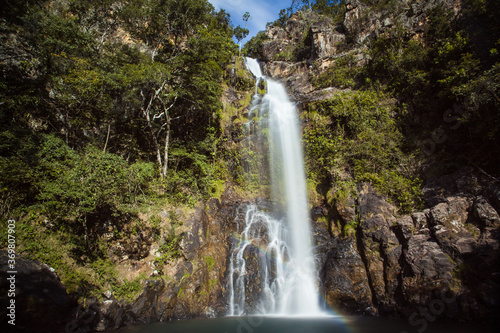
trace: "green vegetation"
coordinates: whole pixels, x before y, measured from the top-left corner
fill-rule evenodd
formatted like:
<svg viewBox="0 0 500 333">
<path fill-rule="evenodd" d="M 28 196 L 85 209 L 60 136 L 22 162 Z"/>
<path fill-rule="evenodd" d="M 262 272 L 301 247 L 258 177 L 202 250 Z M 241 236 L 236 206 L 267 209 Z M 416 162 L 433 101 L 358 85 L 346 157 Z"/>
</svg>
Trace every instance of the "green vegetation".
<svg viewBox="0 0 500 333">
<path fill-rule="evenodd" d="M 20 249 L 25 255 L 41 260 L 55 268 L 72 292 L 85 296 L 111 289 L 115 294 L 126 298 L 140 288 L 140 280 L 121 280 L 111 259 L 109 238 L 123 241 L 150 230 L 160 243 L 161 261 L 173 260 L 180 255 L 179 244 L 183 234 L 171 223 L 165 239 L 160 239 L 163 221 L 157 217 L 146 223 L 147 218 L 138 218 L 141 211 L 154 215 L 166 206 L 192 207 L 202 200 L 222 193 L 221 186 L 228 176 L 227 168 L 220 156 L 224 154 L 221 98 L 225 81 L 224 71 L 238 50 L 232 39 L 233 34 L 241 35 L 242 31 L 235 31 L 225 10 L 216 11 L 207 0 L 126 0 L 119 5 L 113 0 L 94 1 L 73 0 L 41 1 L 22 0 L 7 2 L 0 13 L 0 25 L 2 37 L 0 74 L 0 224 L 14 218 L 18 221 Z"/>
<path fill-rule="evenodd" d="M 280 11 L 278 19 L 270 24 L 273 26 L 285 27 L 287 21 L 293 13 L 298 12 L 309 11 L 313 11 L 327 17 L 333 18 L 334 23 L 338 23 L 342 22 L 345 11 L 345 0 L 292 0 L 290 2 L 290 6 Z"/>
<path fill-rule="evenodd" d="M 428 31 L 423 40 L 408 40 L 403 31 L 396 27 L 388 37 L 380 38 L 372 42 L 371 59 L 361 80 L 370 86 L 384 90 L 397 98 L 401 106 L 397 112 L 402 115 L 401 126 L 409 140 L 420 143 L 420 148 L 425 155 L 437 157 L 453 162 L 466 163 L 470 160 L 486 170 L 495 174 L 499 155 L 494 152 L 500 143 L 498 110 L 498 90 L 499 86 L 498 65 L 500 58 L 496 50 L 500 37 L 497 25 L 493 22 L 499 13 L 494 1 L 464 1 L 463 16 L 453 20 L 453 14 L 437 7 L 431 11 Z M 467 22 L 476 21 L 477 31 L 468 28 Z"/>
<path fill-rule="evenodd" d="M 359 75 L 360 69 L 356 67 L 353 54 L 351 54 L 344 57 L 341 57 L 336 60 L 335 63 L 324 72 L 317 76 L 311 77 L 311 80 L 314 85 L 319 88 L 336 87 L 344 89 L 349 88 L 355 88 L 357 84 L 356 80 L 358 75 Z"/>
<path fill-rule="evenodd" d="M 336 59 L 331 67 L 319 75 L 310 76 L 313 83 L 318 89 L 330 87 L 357 90 L 338 93 L 330 100 L 310 103 L 306 107 L 307 125 L 305 131 L 306 149 L 309 177 L 317 183 L 317 190 L 325 195 L 333 186 L 336 194 L 331 200 L 340 200 L 347 195 L 356 196 L 353 184 L 360 181 L 369 181 L 385 194 L 405 212 L 420 208 L 419 164 L 437 161 L 451 168 L 469 164 L 494 175 L 498 174 L 498 149 L 500 145 L 498 108 L 499 102 L 499 53 L 500 34 L 495 19 L 500 14 L 493 0 L 480 1 L 468 0 L 463 2 L 461 15 L 457 16 L 438 5 L 428 11 L 429 20 L 425 35 L 417 37 L 409 35 L 398 21 L 385 34 L 370 38 L 366 55 L 368 63 L 361 65 L 349 54 Z M 361 1 L 374 11 L 395 11 L 399 5 L 396 1 L 367 1 Z"/>
<path fill-rule="evenodd" d="M 44 2 L 9 4 L 8 11 L 18 13 L 17 17 L 4 17 L 2 29 L 17 35 L 17 39 L 6 41 L 6 53 L 23 50 L 19 61 L 2 62 L 0 88 L 1 102 L 0 195 L 7 200 L 2 206 L 2 216 L 18 208 L 26 208 L 38 203 L 53 218 L 64 216 L 78 220 L 106 206 L 117 210 L 121 204 L 136 202 L 152 189 L 164 192 L 174 200 L 187 202 L 210 196 L 215 182 L 224 172 L 222 164 L 215 158 L 220 149 L 221 129 L 220 124 L 223 71 L 237 48 L 231 40 L 233 32 L 228 15 L 223 11 L 215 12 L 209 3 L 203 0 L 167 1 L 126 1 L 123 7 L 115 8 L 112 1 L 55 1 L 52 7 Z"/>
<path fill-rule="evenodd" d="M 371 90 L 340 93 L 330 99 L 308 104 L 306 116 L 310 121 L 305 130 L 304 135 L 306 146 L 308 177 L 323 185 L 323 190 L 325 194 L 331 183 L 335 183 L 339 189 L 336 200 L 341 200 L 352 193 L 353 184 L 339 178 L 338 171 L 347 170 L 353 177 L 352 182 L 370 181 L 383 193 L 389 195 L 405 211 L 411 210 L 418 201 L 419 190 L 419 183 L 409 175 L 405 175 L 402 169 L 411 164 L 411 157 L 403 152 L 403 137 L 393 116 L 395 108 L 386 94 Z"/>
<path fill-rule="evenodd" d="M 269 39 L 265 31 L 260 31 L 245 44 L 242 50 L 242 53 L 250 57 L 261 59 L 263 58 L 262 49 L 262 43 L 267 40 Z"/>
<path fill-rule="evenodd" d="M 206 265 L 209 272 L 212 270 L 215 264 L 215 260 L 214 258 L 209 256 L 205 256 L 204 258 L 203 256 L 203 260 Z"/>
<path fill-rule="evenodd" d="M 352 222 L 350 222 L 344 225 L 342 232 L 343 230 L 343 235 L 347 237 L 352 236 L 354 236 L 355 238 L 356 234 L 357 224 Z"/>
<path fill-rule="evenodd" d="M 175 212 L 171 211 L 169 212 L 170 218 L 170 222 L 166 237 L 161 241 L 158 250 L 160 256 L 155 258 L 154 260 L 156 267 L 158 267 L 159 272 L 162 273 L 162 268 L 166 263 L 176 259 L 180 257 L 181 253 L 180 244 L 184 236 L 184 233 L 178 231 L 178 227 L 182 226 L 182 222 L 179 220 L 178 216 Z"/>
</svg>

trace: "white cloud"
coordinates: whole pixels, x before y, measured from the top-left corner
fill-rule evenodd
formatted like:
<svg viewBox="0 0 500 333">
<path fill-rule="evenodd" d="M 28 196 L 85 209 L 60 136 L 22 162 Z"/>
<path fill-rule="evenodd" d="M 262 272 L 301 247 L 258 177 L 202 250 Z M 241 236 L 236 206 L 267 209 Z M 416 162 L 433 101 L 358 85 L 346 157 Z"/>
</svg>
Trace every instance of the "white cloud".
<svg viewBox="0 0 500 333">
<path fill-rule="evenodd" d="M 248 24 L 259 30 L 263 30 L 268 22 L 273 21 L 275 20 L 274 15 L 272 8 L 268 5 L 264 6 L 261 6 L 252 8 L 251 12 L 250 10 L 251 19 Z"/>
<path fill-rule="evenodd" d="M 242 7 L 242 6 L 244 2 L 243 0 L 209 0 L 209 2 L 213 4 L 216 9 L 237 9 L 238 7 Z"/>
</svg>

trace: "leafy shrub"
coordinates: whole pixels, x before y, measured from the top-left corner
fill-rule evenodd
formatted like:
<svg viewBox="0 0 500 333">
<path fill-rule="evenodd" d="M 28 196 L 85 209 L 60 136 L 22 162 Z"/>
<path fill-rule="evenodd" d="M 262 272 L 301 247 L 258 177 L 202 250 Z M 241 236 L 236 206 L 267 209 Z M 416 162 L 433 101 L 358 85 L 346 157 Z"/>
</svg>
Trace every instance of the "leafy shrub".
<svg viewBox="0 0 500 333">
<path fill-rule="evenodd" d="M 334 170 L 347 170 L 352 174 L 355 181 L 372 181 L 381 192 L 390 196 L 405 211 L 410 210 L 418 200 L 418 181 L 401 172 L 402 166 L 407 165 L 412 160 L 402 151 L 403 137 L 398 128 L 395 117 L 395 109 L 387 95 L 373 91 L 358 91 L 338 94 L 328 100 L 310 103 L 307 107 L 307 115 L 310 119 L 309 124 L 305 129 L 304 136 L 306 147 L 307 165 L 310 178 L 317 178 L 317 184 L 330 184 L 341 180 Z M 352 187 L 348 183 L 344 188 L 348 189 Z"/>
<path fill-rule="evenodd" d="M 340 88 L 354 88 L 356 85 L 357 77 L 359 70 L 355 66 L 354 58 L 352 55 L 348 55 L 348 56 L 337 59 L 332 67 L 329 68 L 326 72 L 322 73 L 318 76 L 312 77 L 312 81 L 315 86 L 319 88 L 335 87 Z"/>
<path fill-rule="evenodd" d="M 266 31 L 260 31 L 245 44 L 242 50 L 242 53 L 250 57 L 258 59 L 262 59 L 263 58 L 262 47 L 262 43 L 270 38 L 267 37 Z"/>
<path fill-rule="evenodd" d="M 172 223 L 169 230 L 166 238 L 162 242 L 159 247 L 158 251 L 162 256 L 155 258 L 155 262 L 160 268 L 168 262 L 172 260 L 180 257 L 181 253 L 180 243 L 184 235 L 182 234 L 177 234 L 175 225 L 176 224 Z"/>
</svg>

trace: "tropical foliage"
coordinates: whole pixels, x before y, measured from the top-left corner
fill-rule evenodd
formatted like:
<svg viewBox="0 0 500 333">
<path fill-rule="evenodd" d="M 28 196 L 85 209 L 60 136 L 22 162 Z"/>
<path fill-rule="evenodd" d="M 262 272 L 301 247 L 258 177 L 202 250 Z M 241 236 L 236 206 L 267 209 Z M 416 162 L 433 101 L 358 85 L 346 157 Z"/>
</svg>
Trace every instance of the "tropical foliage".
<svg viewBox="0 0 500 333">
<path fill-rule="evenodd" d="M 120 283 L 112 264 L 107 257 L 110 245 L 106 237 L 124 237 L 123 233 L 151 230 L 138 217 L 139 211 L 160 201 L 163 205 L 192 206 L 201 200 L 220 192 L 220 180 L 226 177 L 225 164 L 217 157 L 222 153 L 221 104 L 224 81 L 224 71 L 238 50 L 232 39 L 234 32 L 228 13 L 223 10 L 216 11 L 207 0 L 54 0 L 6 1 L 0 12 L 0 144 L 0 222 L 2 226 L 9 218 L 18 220 L 19 250 L 56 268 L 66 284 L 99 288 L 110 286 L 117 294 L 134 292 L 139 286 L 138 281 Z M 182 234 L 171 232 L 162 244 L 162 249 L 174 259 Z"/>
</svg>

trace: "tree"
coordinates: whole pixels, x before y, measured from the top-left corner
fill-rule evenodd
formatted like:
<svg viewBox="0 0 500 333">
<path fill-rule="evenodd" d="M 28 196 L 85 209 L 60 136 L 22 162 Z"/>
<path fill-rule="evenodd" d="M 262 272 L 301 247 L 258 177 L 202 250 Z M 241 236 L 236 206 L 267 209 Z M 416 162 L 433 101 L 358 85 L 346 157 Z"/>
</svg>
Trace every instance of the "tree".
<svg viewBox="0 0 500 333">
<path fill-rule="evenodd" d="M 251 18 L 250 14 L 249 12 L 245 12 L 243 16 L 243 20 L 245 23 L 245 27 L 243 28 L 240 26 L 239 25 L 235 28 L 233 33 L 238 43 L 239 44 L 240 44 L 242 40 L 248 36 L 249 32 L 248 27 L 247 29 L 248 23 L 248 22 Z"/>
<path fill-rule="evenodd" d="M 140 109 L 148 138 L 155 153 L 161 176 L 165 177 L 168 173 L 169 149 L 173 139 L 186 141 L 193 140 L 203 140 L 214 118 L 214 114 L 221 108 L 219 98 L 222 91 L 220 85 L 222 70 L 230 59 L 234 51 L 234 44 L 231 40 L 232 31 L 229 27 L 228 15 L 224 11 L 214 12 L 212 7 L 205 1 L 197 0 L 184 0 L 179 3 L 170 1 L 152 1 L 156 9 L 150 14 L 154 16 L 170 17 L 174 22 L 161 22 L 162 18 L 135 31 L 137 35 L 147 39 L 152 31 L 156 31 L 149 42 L 156 45 L 151 59 L 137 64 L 126 66 L 123 77 L 130 90 L 129 99 L 131 107 Z M 176 14 L 169 13 L 175 8 Z M 175 122 L 175 128 L 171 127 Z"/>
<path fill-rule="evenodd" d="M 38 137 L 36 133 L 55 133 L 74 151 L 84 151 L 89 144 L 103 152 L 119 155 L 127 162 L 146 160 L 155 163 L 162 178 L 168 174 L 172 147 L 186 147 L 189 156 L 205 155 L 208 159 L 212 158 L 214 144 L 220 134 L 220 119 L 223 70 L 237 50 L 229 15 L 223 10 L 217 11 L 205 0 L 88 0 L 71 0 L 59 1 L 28 11 L 31 4 L 45 2 L 24 0 L 18 5 L 10 1 L 8 11 L 18 13 L 18 20 L 6 21 L 10 25 L 8 36 L 0 51 L 9 57 L 0 69 L 0 120 L 5 120 L 0 126 L 0 151 L 1 165 L 16 170 L 34 170 L 36 165 L 27 159 L 37 155 L 29 151 L 25 157 L 8 155 L 18 144 L 14 137 L 29 143 Z M 36 198 L 40 187 L 33 182 L 37 177 L 12 177 L 12 172 L 0 173 L 2 186 L 19 189 L 10 204 L 0 207 L 3 212 L 13 206 L 28 205 L 41 200 Z M 118 27 L 131 37 L 132 43 L 109 37 L 117 33 Z M 23 23 L 22 29 L 15 25 L 14 21 Z M 39 174 L 51 173 L 44 168 Z"/>
<path fill-rule="evenodd" d="M 121 19 L 123 7 L 122 1 L 110 0 L 69 0 L 69 9 L 72 14 L 76 15 L 77 21 L 83 31 L 92 35 L 97 42 L 95 51 L 100 52 L 102 47 L 106 41 L 118 27 Z"/>
<path fill-rule="evenodd" d="M 309 9 L 311 8 L 311 5 L 309 0 L 292 0 L 290 7 L 290 11 L 292 11 L 292 12 L 298 9 L 306 8 Z"/>
<path fill-rule="evenodd" d="M 249 30 L 238 25 L 234 30 L 234 35 L 239 45 L 244 38 L 246 38 L 249 33 Z"/>
<path fill-rule="evenodd" d="M 123 10 L 123 18 L 127 25 L 129 31 L 146 43 L 152 50 L 150 59 L 154 60 L 159 51 L 165 53 L 167 57 L 174 57 L 180 50 L 182 42 L 195 33 L 198 26 L 208 21 L 208 15 L 213 11 L 213 7 L 205 0 L 152 0 L 147 2 L 144 0 L 127 0 Z"/>
</svg>

